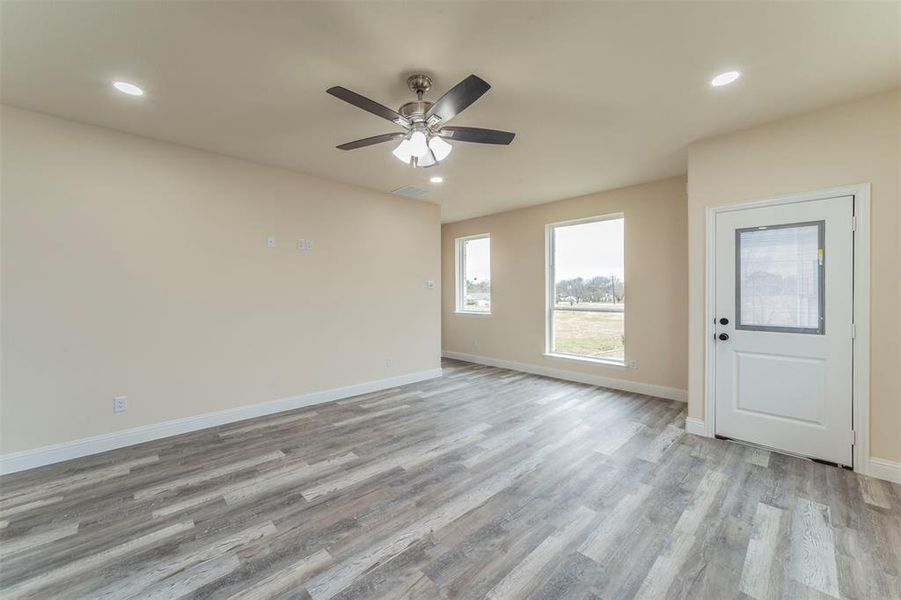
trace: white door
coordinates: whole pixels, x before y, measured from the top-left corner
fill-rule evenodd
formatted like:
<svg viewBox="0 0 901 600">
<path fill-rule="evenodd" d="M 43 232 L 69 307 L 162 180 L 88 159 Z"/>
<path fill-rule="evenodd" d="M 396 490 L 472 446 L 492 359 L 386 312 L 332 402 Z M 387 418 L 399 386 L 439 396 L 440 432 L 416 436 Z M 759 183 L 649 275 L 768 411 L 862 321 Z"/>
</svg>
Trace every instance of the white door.
<svg viewBox="0 0 901 600">
<path fill-rule="evenodd" d="M 716 221 L 715 312 L 715 434 L 848 466 L 852 466 L 853 196 L 832 198 L 717 213 Z"/>
</svg>

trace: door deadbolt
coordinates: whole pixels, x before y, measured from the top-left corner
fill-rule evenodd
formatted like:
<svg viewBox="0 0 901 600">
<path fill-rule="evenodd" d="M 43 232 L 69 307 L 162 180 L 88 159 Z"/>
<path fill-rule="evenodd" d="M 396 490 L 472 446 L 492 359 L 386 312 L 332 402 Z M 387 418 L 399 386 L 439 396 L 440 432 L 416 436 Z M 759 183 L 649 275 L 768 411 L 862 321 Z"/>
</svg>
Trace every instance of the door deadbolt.
<svg viewBox="0 0 901 600">
<path fill-rule="evenodd" d="M 726 341 L 729 339 L 729 335 L 725 333 L 720 333 L 718 337 L 720 341 Z"/>
</svg>

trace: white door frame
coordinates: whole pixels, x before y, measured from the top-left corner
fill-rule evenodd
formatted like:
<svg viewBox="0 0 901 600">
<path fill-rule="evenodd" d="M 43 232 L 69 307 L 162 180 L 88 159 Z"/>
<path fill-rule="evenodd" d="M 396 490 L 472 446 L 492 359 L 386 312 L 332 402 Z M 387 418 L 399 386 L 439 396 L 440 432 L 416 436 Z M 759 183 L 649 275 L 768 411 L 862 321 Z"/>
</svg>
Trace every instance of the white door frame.
<svg viewBox="0 0 901 600">
<path fill-rule="evenodd" d="M 869 407 L 870 401 L 869 384 L 870 314 L 870 183 L 860 184 L 786 195 L 754 201 L 706 207 L 705 321 L 705 367 L 704 390 L 705 414 L 704 432 L 707 437 L 715 437 L 715 386 L 716 366 L 714 337 L 715 319 L 716 216 L 721 213 L 765 206 L 773 206 L 850 195 L 854 197 L 855 232 L 853 249 L 854 261 L 853 319 L 855 332 L 852 345 L 853 364 L 852 377 L 852 394 L 853 428 L 855 439 L 853 450 L 853 467 L 855 472 L 866 475 L 869 461 Z"/>
</svg>

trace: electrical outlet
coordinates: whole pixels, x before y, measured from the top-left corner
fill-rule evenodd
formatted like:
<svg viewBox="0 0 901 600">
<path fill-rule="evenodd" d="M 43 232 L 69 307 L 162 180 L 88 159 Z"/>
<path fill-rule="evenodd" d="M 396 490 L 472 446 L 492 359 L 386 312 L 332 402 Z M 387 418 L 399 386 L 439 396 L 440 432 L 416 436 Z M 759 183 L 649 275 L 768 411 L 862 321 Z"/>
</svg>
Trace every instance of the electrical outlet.
<svg viewBox="0 0 901 600">
<path fill-rule="evenodd" d="M 391 367 L 392 365 L 392 361 L 390 358 L 386 358 L 388 359 L 385 359 L 385 366 L 387 367 Z"/>
<path fill-rule="evenodd" d="M 425 288 L 428 289 L 434 289 L 435 287 L 435 282 L 432 280 L 427 280 L 425 283 Z"/>
<path fill-rule="evenodd" d="M 113 406 L 114 412 L 125 412 L 128 408 L 128 396 L 115 396 Z"/>
<path fill-rule="evenodd" d="M 638 361 L 636 360 L 633 360 L 629 361 L 628 365 L 630 369 L 637 369 L 638 367 Z"/>
</svg>

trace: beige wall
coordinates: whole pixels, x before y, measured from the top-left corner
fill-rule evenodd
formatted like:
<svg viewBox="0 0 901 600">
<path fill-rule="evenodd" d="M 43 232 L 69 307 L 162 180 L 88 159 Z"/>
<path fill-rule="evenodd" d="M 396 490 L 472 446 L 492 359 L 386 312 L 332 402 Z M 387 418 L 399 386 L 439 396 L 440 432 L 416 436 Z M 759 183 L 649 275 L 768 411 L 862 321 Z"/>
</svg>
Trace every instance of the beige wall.
<svg viewBox="0 0 901 600">
<path fill-rule="evenodd" d="M 442 230 L 442 350 L 450 351 L 684 390 L 687 384 L 687 315 L 686 178 L 678 177 L 443 225 Z M 618 212 L 625 213 L 625 279 L 628 292 L 625 321 L 626 333 L 626 361 L 638 360 L 638 369 L 622 369 L 541 356 L 545 349 L 545 224 Z M 489 317 L 457 314 L 454 309 L 454 238 L 481 233 L 491 234 L 492 313 Z"/>
<path fill-rule="evenodd" d="M 704 379 L 705 207 L 859 183 L 871 183 L 871 455 L 893 461 L 901 461 L 901 297 L 898 290 L 901 277 L 901 209 L 899 138 L 901 134 L 901 94 L 896 91 L 691 144 L 689 151 L 689 188 L 690 342 L 689 415 L 704 419 L 703 383 Z"/>
<path fill-rule="evenodd" d="M 168 420 L 439 367 L 439 290 L 427 290 L 423 282 L 440 277 L 439 208 L 433 205 L 10 108 L 2 108 L 2 378 L 0 452 L 7 453 Z M 111 404 L 115 395 L 128 395 L 130 410 L 114 415 Z M 313 252 L 296 251 L 297 238 L 314 240 Z M 266 235 L 275 234 L 278 246 L 266 248 Z"/>
</svg>

